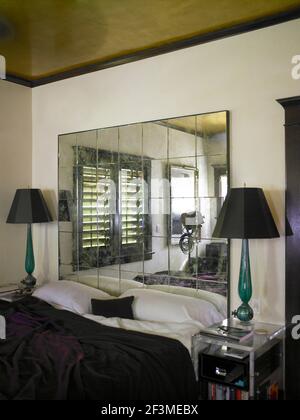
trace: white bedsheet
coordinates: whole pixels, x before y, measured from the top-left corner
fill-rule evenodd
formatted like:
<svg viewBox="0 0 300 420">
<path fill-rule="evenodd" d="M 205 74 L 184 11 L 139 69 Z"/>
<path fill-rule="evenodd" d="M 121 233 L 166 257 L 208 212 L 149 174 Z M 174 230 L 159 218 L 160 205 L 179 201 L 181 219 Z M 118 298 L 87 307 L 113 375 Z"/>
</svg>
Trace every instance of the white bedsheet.
<svg viewBox="0 0 300 420">
<path fill-rule="evenodd" d="M 163 336 L 180 341 L 188 350 L 191 354 L 192 341 L 192 337 L 204 328 L 202 324 L 196 321 L 192 321 L 181 323 L 177 323 L 145 321 L 132 320 L 117 318 L 107 318 L 90 314 L 85 314 L 84 317 L 107 326 L 145 333 Z"/>
</svg>

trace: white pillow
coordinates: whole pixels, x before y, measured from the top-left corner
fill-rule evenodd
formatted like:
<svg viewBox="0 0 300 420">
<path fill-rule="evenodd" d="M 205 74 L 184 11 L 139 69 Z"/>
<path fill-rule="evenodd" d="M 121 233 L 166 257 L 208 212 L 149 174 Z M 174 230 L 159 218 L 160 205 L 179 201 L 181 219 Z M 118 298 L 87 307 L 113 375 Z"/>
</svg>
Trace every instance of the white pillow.
<svg viewBox="0 0 300 420">
<path fill-rule="evenodd" d="M 121 297 L 134 296 L 135 298 L 132 306 L 135 319 L 147 321 L 166 322 L 185 322 L 193 320 L 199 322 L 206 327 L 224 320 L 224 316 L 219 312 L 213 304 L 202 299 L 172 294 L 155 290 L 143 289 L 133 289 L 127 291 L 121 295 Z"/>
<path fill-rule="evenodd" d="M 91 303 L 91 299 L 111 299 L 110 295 L 102 291 L 73 281 L 62 280 L 60 281 L 55 281 L 47 283 L 36 290 L 32 295 L 50 304 L 57 305 L 80 315 L 90 313 L 92 313 Z"/>
<path fill-rule="evenodd" d="M 99 276 L 99 280 L 97 275 L 82 275 L 84 276 L 79 276 L 77 281 L 79 282 L 104 291 L 115 297 L 119 297 L 121 294 L 129 289 L 143 288 L 144 287 L 143 283 L 138 282 L 133 280 L 122 279 L 120 283 L 119 278 L 110 277 L 106 276 Z"/>
<path fill-rule="evenodd" d="M 219 294 L 199 289 L 195 289 L 191 288 L 178 286 L 160 285 L 150 285 L 146 287 L 152 290 L 157 290 L 162 291 L 168 293 L 174 293 L 172 294 L 187 296 L 205 300 L 213 304 L 220 313 L 226 318 L 227 316 L 227 298 Z"/>
</svg>

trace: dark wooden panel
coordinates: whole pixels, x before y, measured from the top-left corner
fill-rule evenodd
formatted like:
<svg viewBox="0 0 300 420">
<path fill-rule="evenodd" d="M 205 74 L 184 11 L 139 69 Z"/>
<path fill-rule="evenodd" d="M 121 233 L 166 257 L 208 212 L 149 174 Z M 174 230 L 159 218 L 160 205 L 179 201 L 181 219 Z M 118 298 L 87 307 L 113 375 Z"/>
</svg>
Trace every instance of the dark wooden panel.
<svg viewBox="0 0 300 420">
<path fill-rule="evenodd" d="M 295 96 L 297 97 L 293 97 L 285 98 L 277 100 L 284 108 L 286 108 L 290 105 L 294 107 L 298 104 L 300 104 L 300 96 Z"/>
<path fill-rule="evenodd" d="M 287 172 L 286 211 L 287 217 L 294 235 L 287 236 L 286 241 L 286 316 L 287 322 L 291 322 L 293 316 L 299 314 L 300 316 L 300 106 L 299 109 L 299 125 L 286 126 L 286 154 Z"/>
<path fill-rule="evenodd" d="M 300 400 L 300 374 L 299 376 L 300 368 L 300 341 L 295 341 L 292 337 L 290 329 L 287 334 L 285 354 L 286 352 L 286 367 L 285 365 L 286 373 L 286 400 Z"/>
<path fill-rule="evenodd" d="M 290 98 L 283 100 L 279 101 L 286 111 L 286 120 L 285 122 L 286 126 L 297 124 L 300 124 L 300 117 L 299 119 L 300 111 L 300 97 L 296 97 L 294 98 Z M 287 139 L 290 137 L 286 137 Z"/>
<path fill-rule="evenodd" d="M 293 234 L 286 237 L 286 321 L 289 325 L 295 315 L 300 315 L 300 98 L 296 97 L 278 101 L 285 108 L 286 118 L 286 138 L 285 142 L 286 146 L 286 214 L 287 218 L 292 230 Z M 286 348 L 286 392 L 288 400 L 300 400 L 300 341 L 293 340 L 290 328 L 287 333 Z"/>
</svg>

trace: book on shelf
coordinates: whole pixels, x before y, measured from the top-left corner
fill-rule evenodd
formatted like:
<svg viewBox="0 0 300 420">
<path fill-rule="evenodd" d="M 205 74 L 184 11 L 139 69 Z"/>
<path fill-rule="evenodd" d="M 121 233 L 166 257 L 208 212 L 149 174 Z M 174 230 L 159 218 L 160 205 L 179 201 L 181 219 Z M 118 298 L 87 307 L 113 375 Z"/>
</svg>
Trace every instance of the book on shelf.
<svg viewBox="0 0 300 420">
<path fill-rule="evenodd" d="M 248 400 L 249 398 L 249 392 L 245 391 L 227 386 L 222 385 L 214 383 L 209 383 L 208 386 L 208 400 L 213 401 L 222 401 L 243 400 Z"/>
<path fill-rule="evenodd" d="M 268 381 L 259 388 L 259 399 L 262 400 L 270 400 L 274 401 L 279 400 L 279 384 L 277 383 L 273 383 L 270 381 Z"/>
<path fill-rule="evenodd" d="M 240 389 L 231 387 L 227 385 L 222 385 L 214 383 L 208 383 L 208 400 L 211 401 L 229 400 L 230 401 L 234 400 L 237 401 L 249 400 L 249 392 L 245 390 Z M 269 381 L 262 386 L 259 391 L 259 400 L 279 400 L 279 387 L 278 383 L 272 383 Z"/>
<path fill-rule="evenodd" d="M 217 326 L 213 326 L 206 329 L 201 330 L 201 335 L 209 336 L 211 337 L 238 342 L 243 342 L 249 340 L 254 334 L 253 330 L 246 330 L 241 328 L 222 326 L 224 325 L 215 325 Z"/>
<path fill-rule="evenodd" d="M 271 400 L 279 400 L 279 387 L 278 383 L 274 384 L 271 384 L 269 390 L 268 395 L 268 399 Z"/>
</svg>

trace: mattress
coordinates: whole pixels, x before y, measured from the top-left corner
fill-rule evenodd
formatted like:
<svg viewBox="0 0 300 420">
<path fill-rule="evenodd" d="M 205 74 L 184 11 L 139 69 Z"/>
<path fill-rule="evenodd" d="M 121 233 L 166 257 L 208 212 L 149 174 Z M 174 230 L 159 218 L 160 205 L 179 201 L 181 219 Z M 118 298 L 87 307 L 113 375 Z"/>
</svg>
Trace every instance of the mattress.
<svg viewBox="0 0 300 420">
<path fill-rule="evenodd" d="M 177 339 L 155 333 L 156 327 L 152 326 L 152 335 L 148 324 L 140 325 L 145 331 L 148 327 L 148 333 L 122 328 L 121 320 L 111 320 L 115 325 L 104 325 L 104 320 L 88 318 L 65 310 L 60 310 L 34 297 L 27 297 L 15 303 L 0 302 L 0 314 L 6 317 L 7 325 L 7 340 L 0 342 L 0 400 L 147 400 L 192 400 L 196 398 L 197 386 L 191 357 L 186 347 Z M 179 331 L 172 330 L 172 326 L 165 326 L 166 334 L 173 333 L 181 335 Z"/>
</svg>

